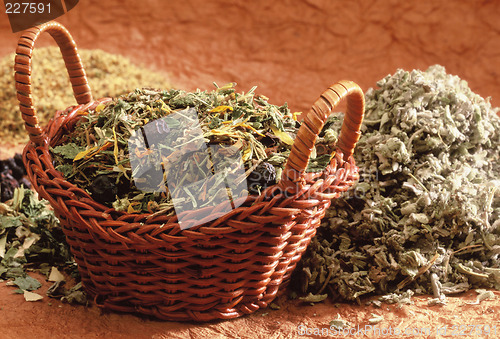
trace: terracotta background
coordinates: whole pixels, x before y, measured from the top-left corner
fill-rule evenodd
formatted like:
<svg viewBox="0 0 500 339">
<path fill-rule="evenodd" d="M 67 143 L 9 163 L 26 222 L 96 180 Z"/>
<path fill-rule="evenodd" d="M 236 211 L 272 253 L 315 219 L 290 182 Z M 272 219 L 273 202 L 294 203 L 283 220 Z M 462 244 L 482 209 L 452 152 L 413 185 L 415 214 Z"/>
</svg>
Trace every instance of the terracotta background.
<svg viewBox="0 0 500 339">
<path fill-rule="evenodd" d="M 446 67 L 447 71 L 468 81 L 472 90 L 484 97 L 491 96 L 494 105 L 500 105 L 500 1 L 449 1 L 439 0 L 407 1 L 370 1 L 297 0 L 277 1 L 253 0 L 242 1 L 230 0 L 144 0 L 140 1 L 82 0 L 73 10 L 59 19 L 70 30 L 79 47 L 88 49 L 97 48 L 127 56 L 136 62 L 168 75 L 175 86 L 186 89 L 212 89 L 213 80 L 220 85 L 237 81 L 239 91 L 247 91 L 254 85 L 276 105 L 287 101 L 293 111 L 305 111 L 326 87 L 341 79 L 355 80 L 365 90 L 376 85 L 376 81 L 399 68 L 422 69 L 437 63 Z M 337 307 L 328 302 L 312 307 L 284 300 L 277 301 L 282 307 L 280 311 L 264 310 L 240 319 L 203 325 L 189 323 L 159 322 L 128 315 L 102 313 L 94 307 L 89 308 L 68 306 L 47 298 L 34 304 L 25 302 L 21 296 L 13 294 L 13 289 L 0 282 L 0 338 L 181 338 L 297 338 L 297 325 L 324 328 L 339 314 L 355 326 L 367 324 L 372 313 L 384 315 L 384 320 L 378 327 L 447 326 L 470 324 L 500 324 L 499 292 L 495 292 L 498 301 L 485 301 L 479 305 L 467 305 L 476 299 L 473 291 L 457 298 L 451 298 L 445 307 L 426 307 L 426 297 L 416 298 L 416 304 L 401 308 L 385 306 L 381 308 L 347 305 Z M 2 6 L 0 6 L 0 57 L 14 51 L 20 34 L 12 33 Z M 0 153 L 3 157 L 13 149 L 7 149 L 8 140 L 0 140 Z M 50 37 L 43 37 L 37 46 L 51 44 Z M 44 283 L 42 295 L 50 284 Z"/>
<path fill-rule="evenodd" d="M 410 70 L 415 68 L 424 69 L 431 65 L 438 63 L 446 67 L 447 71 L 468 81 L 473 91 L 485 97 L 492 96 L 494 105 L 500 105 L 500 83 L 498 71 L 500 67 L 500 5 L 498 1 L 449 1 L 439 0 L 407 1 L 368 1 L 289 0 L 281 1 L 253 0 L 249 1 L 227 0 L 162 0 L 120 1 L 82 0 L 73 10 L 58 19 L 68 28 L 81 48 L 96 48 L 128 56 L 136 62 L 168 74 L 175 85 L 188 90 L 213 88 L 212 81 L 222 84 L 235 81 L 240 91 L 247 91 L 254 85 L 274 103 L 288 102 L 292 110 L 305 111 L 325 88 L 342 78 L 356 81 L 365 90 L 376 85 L 376 81 L 399 68 Z M 19 34 L 12 34 L 5 13 L 0 13 L 0 56 L 14 51 Z M 39 47 L 51 41 L 48 37 L 40 41 Z"/>
</svg>

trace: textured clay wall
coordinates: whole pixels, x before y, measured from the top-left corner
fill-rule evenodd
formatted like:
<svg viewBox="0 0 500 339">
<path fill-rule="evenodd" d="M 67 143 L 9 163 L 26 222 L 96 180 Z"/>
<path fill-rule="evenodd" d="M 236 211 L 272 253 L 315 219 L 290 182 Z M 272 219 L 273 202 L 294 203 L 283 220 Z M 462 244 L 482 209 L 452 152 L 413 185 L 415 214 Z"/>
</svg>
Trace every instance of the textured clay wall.
<svg viewBox="0 0 500 339">
<path fill-rule="evenodd" d="M 350 79 L 359 83 L 364 90 L 374 86 L 377 80 L 399 68 L 411 69 L 416 68 L 424 69 L 435 63 L 443 64 L 449 73 L 456 74 L 468 81 L 472 89 L 484 97 L 491 96 L 495 105 L 500 105 L 500 82 L 497 74 L 500 64 L 500 4 L 496 1 L 348 1 L 304 0 L 271 1 L 261 0 L 244 1 L 222 0 L 203 1 L 191 0 L 170 0 L 116 1 L 84 0 L 59 20 L 66 25 L 81 48 L 99 48 L 110 52 L 123 54 L 160 72 L 165 72 L 177 86 L 187 89 L 211 89 L 213 80 L 220 84 L 233 81 L 238 83 L 240 91 L 246 91 L 255 85 L 275 103 L 288 102 L 292 110 L 305 111 L 326 87 L 340 79 Z M 0 57 L 13 51 L 19 35 L 10 32 L 6 15 L 0 16 Z M 44 38 L 39 45 L 47 44 L 50 39 Z"/>
</svg>

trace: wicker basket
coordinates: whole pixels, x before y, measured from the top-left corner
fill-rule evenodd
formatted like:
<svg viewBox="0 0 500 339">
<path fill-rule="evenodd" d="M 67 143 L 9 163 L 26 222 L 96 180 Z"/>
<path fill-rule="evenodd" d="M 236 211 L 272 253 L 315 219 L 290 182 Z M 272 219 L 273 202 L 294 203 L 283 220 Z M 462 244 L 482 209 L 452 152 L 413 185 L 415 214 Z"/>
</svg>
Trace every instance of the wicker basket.
<svg viewBox="0 0 500 339">
<path fill-rule="evenodd" d="M 232 318 L 251 313 L 268 305 L 277 295 L 278 289 L 284 289 L 294 268 L 305 250 L 331 201 L 349 188 L 359 177 L 352 153 L 358 138 L 364 110 L 364 94 L 354 82 L 342 81 L 328 88 L 315 103 L 301 126 L 279 183 L 266 189 L 261 195 L 251 195 L 244 204 L 212 221 L 189 229 L 181 230 L 176 216 L 158 216 L 120 212 L 94 201 L 88 193 L 69 182 L 54 168 L 50 148 L 56 146 L 63 135 L 71 132 L 79 112 L 88 110 L 109 99 L 93 100 L 84 70 L 74 42 L 68 31 L 58 23 L 50 22 L 26 31 L 19 40 L 15 62 L 15 79 L 20 108 L 30 140 L 24 151 L 24 160 L 30 180 L 41 197 L 48 200 L 60 220 L 73 255 L 77 263 L 85 289 L 93 297 L 96 304 L 106 309 L 145 314 L 168 320 L 190 320 L 203 321 Z M 48 32 L 58 44 L 64 59 L 78 105 L 57 113 L 43 130 L 39 125 L 31 93 L 31 57 L 35 42 L 42 32 Z M 347 97 L 347 108 L 335 156 L 322 173 L 306 173 L 305 170 L 316 139 L 331 111 L 343 97 Z"/>
</svg>

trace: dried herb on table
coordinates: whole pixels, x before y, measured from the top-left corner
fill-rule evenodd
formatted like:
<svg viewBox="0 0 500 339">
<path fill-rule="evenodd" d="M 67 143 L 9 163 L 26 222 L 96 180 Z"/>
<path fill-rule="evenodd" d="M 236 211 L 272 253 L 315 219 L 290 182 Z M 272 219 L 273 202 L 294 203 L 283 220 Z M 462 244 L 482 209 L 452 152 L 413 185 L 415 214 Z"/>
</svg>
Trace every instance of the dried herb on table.
<svg viewBox="0 0 500 339">
<path fill-rule="evenodd" d="M 379 88 L 366 92 L 366 112 L 362 134 L 354 154 L 356 163 L 360 168 L 360 181 L 341 199 L 334 200 L 297 270 L 294 279 L 297 289 L 305 293 L 320 294 L 328 292 L 334 299 L 355 300 L 368 293 L 386 294 L 410 288 L 417 293 L 433 294 L 437 297 L 460 292 L 479 286 L 500 289 L 500 151 L 500 119 L 488 101 L 473 93 L 464 81 L 455 76 L 448 75 L 442 66 L 432 66 L 426 72 L 400 70 L 378 82 Z"/>
<path fill-rule="evenodd" d="M 254 94 L 255 87 L 246 93 L 236 93 L 233 83 L 210 92 L 198 91 L 193 93 L 177 90 L 138 89 L 107 104 L 101 104 L 93 111 L 82 115 L 73 132 L 57 146 L 52 149 L 57 169 L 76 185 L 88 190 L 97 201 L 131 213 L 174 213 L 173 200 L 185 204 L 187 209 L 204 207 L 219 196 L 227 194 L 225 190 L 219 190 L 217 184 L 218 177 L 214 174 L 214 182 L 190 190 L 190 186 L 183 185 L 184 182 L 198 182 L 212 174 L 222 172 L 235 187 L 246 189 L 246 177 L 252 194 L 259 194 L 267 187 L 279 181 L 299 126 L 286 105 L 280 106 L 269 104 L 266 97 Z M 318 142 L 326 154 L 312 158 L 310 171 L 322 170 L 330 160 L 336 137 L 324 130 Z M 244 168 L 237 168 L 235 158 L 239 158 Z"/>
<path fill-rule="evenodd" d="M 100 50 L 93 50 L 79 49 L 79 53 L 82 59 L 94 97 L 98 98 L 105 97 L 115 97 L 126 93 L 140 86 L 149 86 L 170 89 L 171 85 L 166 76 L 135 64 L 128 59 L 120 55 L 111 54 Z M 33 95 L 38 117 L 42 125 L 52 118 L 57 110 L 61 110 L 71 105 L 76 104 L 65 66 L 59 48 L 55 46 L 36 48 L 33 53 L 33 67 L 35 71 L 32 77 Z M 25 143 L 28 139 L 18 107 L 19 103 L 16 94 L 14 78 L 14 53 L 0 59 L 0 109 L 0 139 L 9 140 L 19 143 Z"/>
<path fill-rule="evenodd" d="M 15 189 L 13 199 L 0 204 L 0 279 L 13 279 L 13 284 L 19 287 L 23 291 L 30 291 L 35 290 L 42 285 L 26 273 L 30 271 L 36 271 L 48 275 L 51 267 L 58 266 L 63 268 L 70 274 L 77 274 L 76 267 L 71 255 L 58 220 L 46 201 L 39 201 L 34 192 L 22 187 Z"/>
</svg>

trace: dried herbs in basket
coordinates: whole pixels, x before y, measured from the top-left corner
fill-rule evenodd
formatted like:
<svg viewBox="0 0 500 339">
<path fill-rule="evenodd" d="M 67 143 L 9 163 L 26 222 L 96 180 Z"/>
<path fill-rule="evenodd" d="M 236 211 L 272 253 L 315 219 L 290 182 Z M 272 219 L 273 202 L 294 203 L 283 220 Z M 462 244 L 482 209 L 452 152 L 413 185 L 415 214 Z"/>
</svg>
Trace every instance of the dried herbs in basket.
<svg viewBox="0 0 500 339">
<path fill-rule="evenodd" d="M 381 294 L 410 289 L 418 293 L 427 293 L 441 299 L 447 294 L 457 293 L 479 286 L 500 289 L 500 147 L 500 119 L 488 101 L 473 93 L 464 80 L 446 73 L 442 66 L 432 66 L 426 72 L 400 70 L 378 82 L 379 88 L 366 92 L 366 118 L 354 157 L 360 169 L 360 182 L 344 198 L 333 201 L 294 278 L 299 291 L 324 295 L 328 294 L 337 299 L 352 300 L 371 292 Z"/>
<path fill-rule="evenodd" d="M 265 188 L 278 182 L 300 125 L 286 105 L 280 106 L 269 104 L 266 97 L 254 94 L 255 87 L 246 93 L 236 93 L 233 83 L 210 92 L 200 91 L 191 93 L 179 90 L 168 90 L 138 89 L 105 104 L 100 104 L 95 110 L 83 115 L 72 133 L 59 145 L 52 148 L 56 167 L 69 180 L 88 191 L 96 201 L 129 213 L 151 213 L 174 214 L 172 198 L 190 200 L 188 208 L 202 208 L 216 197 L 227 193 L 217 185 L 207 185 L 194 189 L 182 184 L 203 179 L 210 173 L 216 173 L 220 168 L 239 174 L 232 177 L 236 187 L 248 188 L 250 194 L 260 194 Z M 319 137 L 308 168 L 312 172 L 321 171 L 330 161 L 338 132 L 328 129 L 336 118 L 330 117 Z M 149 171 L 165 176 L 156 182 L 153 174 L 139 178 L 137 173 Z M 231 162 L 236 157 L 240 157 L 244 167 L 238 170 Z M 208 147 L 200 147 L 201 143 L 206 143 Z"/>
</svg>

